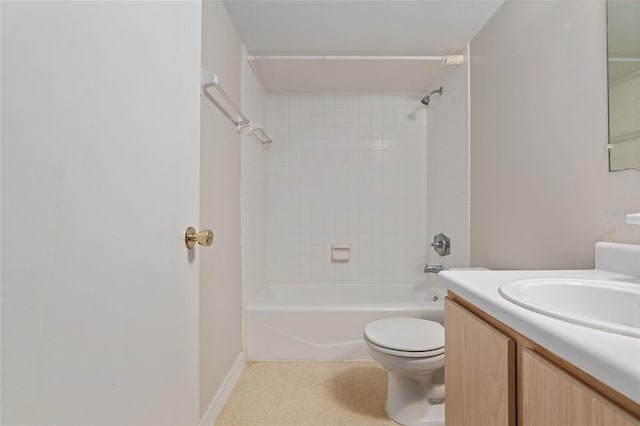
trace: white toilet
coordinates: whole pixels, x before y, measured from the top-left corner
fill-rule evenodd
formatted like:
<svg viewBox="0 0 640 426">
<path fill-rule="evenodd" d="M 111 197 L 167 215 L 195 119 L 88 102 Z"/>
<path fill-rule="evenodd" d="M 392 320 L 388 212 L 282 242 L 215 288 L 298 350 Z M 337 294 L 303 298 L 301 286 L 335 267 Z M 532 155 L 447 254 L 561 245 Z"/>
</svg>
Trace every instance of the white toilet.
<svg viewBox="0 0 640 426">
<path fill-rule="evenodd" d="M 444 327 L 437 322 L 414 318 L 386 318 L 371 322 L 365 327 L 364 338 L 372 358 L 388 370 L 388 384 L 386 406 L 386 411 L 389 417 L 396 422 L 406 426 L 426 425 L 431 426 L 444 426 Z"/>
</svg>

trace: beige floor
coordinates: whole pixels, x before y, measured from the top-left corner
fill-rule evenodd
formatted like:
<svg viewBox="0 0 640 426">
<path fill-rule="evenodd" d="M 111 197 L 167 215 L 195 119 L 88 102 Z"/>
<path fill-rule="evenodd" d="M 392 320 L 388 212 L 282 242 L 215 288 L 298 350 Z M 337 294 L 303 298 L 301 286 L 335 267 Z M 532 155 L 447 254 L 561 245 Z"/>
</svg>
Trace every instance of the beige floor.
<svg viewBox="0 0 640 426">
<path fill-rule="evenodd" d="M 371 426 L 398 425 L 386 417 L 384 408 L 387 380 L 386 371 L 374 362 L 303 362 L 297 361 L 283 362 L 249 362 L 228 399 L 215 426 Z"/>
</svg>

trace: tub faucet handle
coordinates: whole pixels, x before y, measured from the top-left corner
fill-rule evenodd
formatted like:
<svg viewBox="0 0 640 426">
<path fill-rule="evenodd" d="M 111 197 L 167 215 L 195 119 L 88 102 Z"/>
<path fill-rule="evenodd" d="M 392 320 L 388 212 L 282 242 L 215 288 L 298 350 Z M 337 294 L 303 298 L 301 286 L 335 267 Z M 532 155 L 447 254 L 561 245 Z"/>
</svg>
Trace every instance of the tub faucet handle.
<svg viewBox="0 0 640 426">
<path fill-rule="evenodd" d="M 437 253 L 441 256 L 448 256 L 451 252 L 450 245 L 450 239 L 445 235 L 441 233 L 435 235 L 433 241 L 431 245 Z"/>
</svg>

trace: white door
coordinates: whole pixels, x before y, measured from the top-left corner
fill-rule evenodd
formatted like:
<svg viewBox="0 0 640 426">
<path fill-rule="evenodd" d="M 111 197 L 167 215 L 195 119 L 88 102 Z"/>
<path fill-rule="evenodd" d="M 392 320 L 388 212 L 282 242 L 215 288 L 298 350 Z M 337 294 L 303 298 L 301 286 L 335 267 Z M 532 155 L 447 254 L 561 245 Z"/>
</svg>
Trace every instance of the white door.
<svg viewBox="0 0 640 426">
<path fill-rule="evenodd" d="M 201 4 L 197 2 L 1 2 L 2 160 L 2 424 L 198 424 L 198 249 L 188 254 L 182 239 L 186 226 L 198 224 L 200 30 Z"/>
</svg>

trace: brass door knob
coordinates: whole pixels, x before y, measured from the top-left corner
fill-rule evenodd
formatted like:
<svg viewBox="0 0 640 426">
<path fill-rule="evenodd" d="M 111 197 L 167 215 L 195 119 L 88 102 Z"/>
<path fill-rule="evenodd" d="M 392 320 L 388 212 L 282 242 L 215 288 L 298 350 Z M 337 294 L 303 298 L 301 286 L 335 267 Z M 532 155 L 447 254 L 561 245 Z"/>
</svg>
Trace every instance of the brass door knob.
<svg viewBox="0 0 640 426">
<path fill-rule="evenodd" d="M 204 246 L 211 246 L 213 241 L 213 230 L 205 230 L 198 232 L 192 227 L 188 227 L 185 233 L 185 243 L 187 248 L 192 249 L 195 245 L 197 243 Z"/>
</svg>

